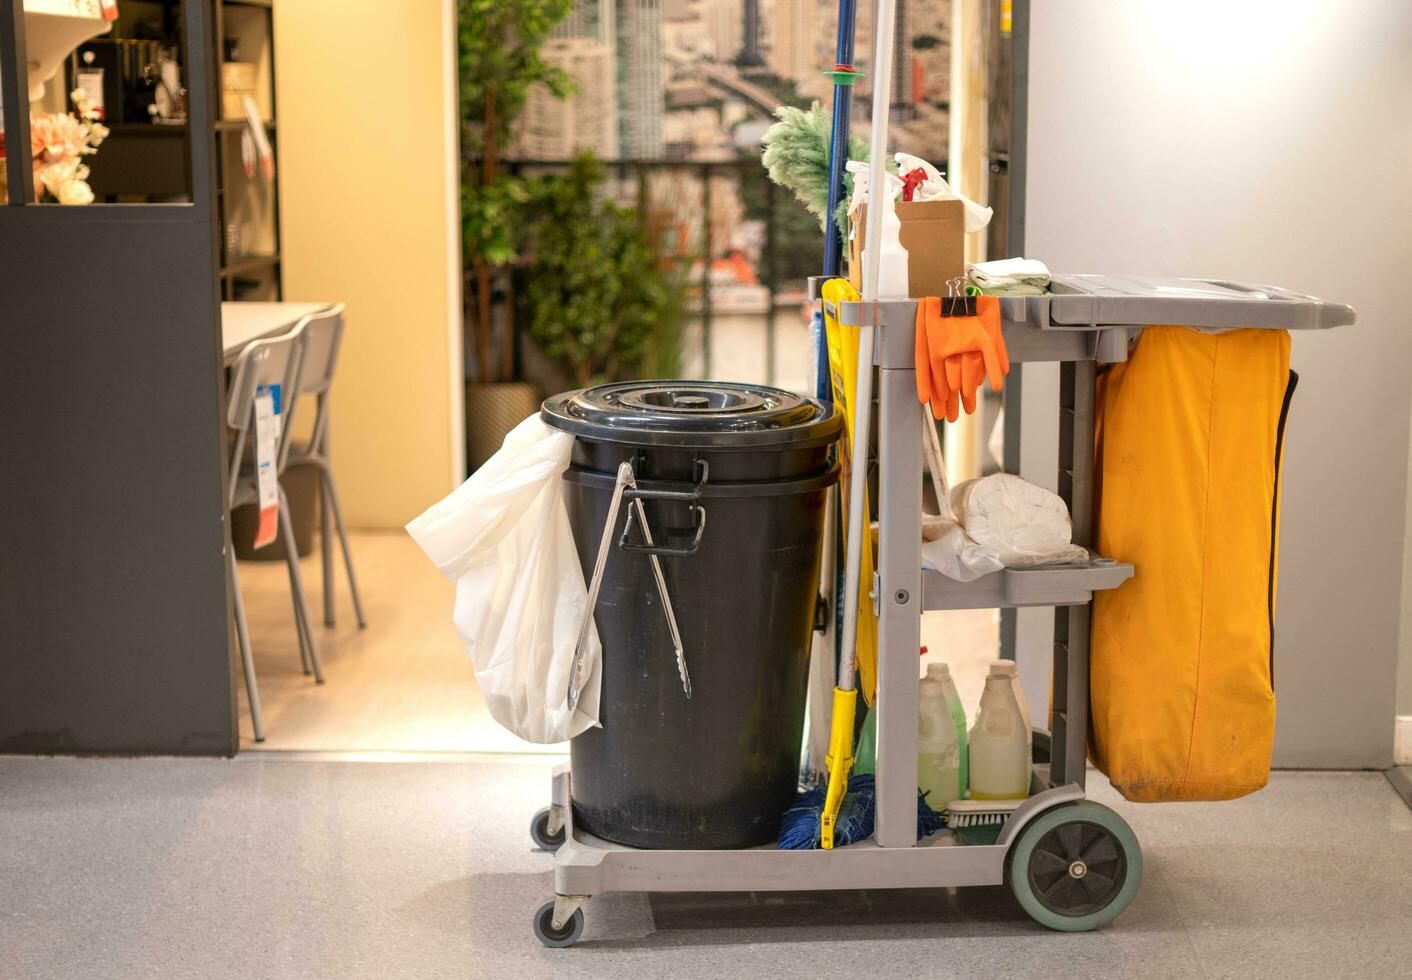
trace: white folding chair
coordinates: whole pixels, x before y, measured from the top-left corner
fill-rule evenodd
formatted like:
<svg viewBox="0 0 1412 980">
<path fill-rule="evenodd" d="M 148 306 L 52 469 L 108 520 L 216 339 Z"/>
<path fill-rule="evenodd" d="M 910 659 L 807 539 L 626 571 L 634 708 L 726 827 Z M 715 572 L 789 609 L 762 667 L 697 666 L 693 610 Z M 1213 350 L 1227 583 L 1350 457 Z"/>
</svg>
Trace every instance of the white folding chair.
<svg viewBox="0 0 1412 980">
<path fill-rule="evenodd" d="M 322 523 L 321 548 L 322 556 L 324 621 L 327 626 L 335 626 L 335 610 L 333 574 L 332 535 L 337 533 L 358 627 L 365 628 L 366 624 L 329 456 L 329 393 L 334 377 L 344 324 L 343 304 L 302 319 L 305 347 L 297 392 L 298 397 L 309 396 L 316 398 L 316 414 L 312 432 L 307 444 L 294 443 L 287 466 L 315 465 L 319 470 L 322 499 Z"/>
<path fill-rule="evenodd" d="M 227 424 L 235 434 L 230 455 L 227 498 L 230 509 L 259 502 L 258 479 L 253 454 L 247 456 L 248 437 L 255 426 L 256 400 L 260 387 L 280 385 L 281 428 L 276 450 L 277 472 L 282 472 L 288 457 L 292 419 L 304 347 L 304 323 L 300 323 L 284 334 L 250 343 L 240 354 L 233 369 L 227 400 Z M 309 624 L 288 502 L 281 486 L 278 497 L 278 518 L 281 538 L 286 552 L 296 626 L 303 662 L 312 668 L 318 683 L 323 683 L 322 668 Z M 235 622 L 256 741 L 264 741 L 263 723 L 250 639 L 236 559 L 228 527 L 226 552 L 233 597 Z"/>
</svg>

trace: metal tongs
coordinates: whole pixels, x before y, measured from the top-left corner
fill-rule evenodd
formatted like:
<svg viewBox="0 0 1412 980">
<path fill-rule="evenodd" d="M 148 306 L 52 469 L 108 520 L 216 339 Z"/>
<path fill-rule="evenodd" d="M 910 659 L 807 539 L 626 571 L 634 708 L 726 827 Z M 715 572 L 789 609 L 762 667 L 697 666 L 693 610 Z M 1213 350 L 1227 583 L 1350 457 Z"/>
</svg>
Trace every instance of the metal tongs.
<svg viewBox="0 0 1412 980">
<path fill-rule="evenodd" d="M 636 489 L 635 475 L 631 463 L 623 462 L 619 467 L 587 595 L 587 605 L 575 646 L 569 681 L 568 702 L 571 709 L 576 706 L 579 694 L 582 655 L 591 625 L 622 500 L 626 489 Z M 654 553 L 648 553 L 649 559 L 674 647 L 676 662 L 684 693 L 687 699 L 691 699 L 692 691 L 682 641 L 658 556 Z M 648 524 L 644 503 L 639 497 L 631 500 L 647 548 L 655 547 Z"/>
</svg>

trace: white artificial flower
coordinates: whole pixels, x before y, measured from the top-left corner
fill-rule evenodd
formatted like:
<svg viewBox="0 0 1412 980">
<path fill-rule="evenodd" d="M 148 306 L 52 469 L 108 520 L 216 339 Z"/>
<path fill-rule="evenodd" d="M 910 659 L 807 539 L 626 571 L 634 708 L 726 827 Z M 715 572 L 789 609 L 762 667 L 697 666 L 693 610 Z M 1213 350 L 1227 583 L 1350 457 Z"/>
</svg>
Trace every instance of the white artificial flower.
<svg viewBox="0 0 1412 980">
<path fill-rule="evenodd" d="M 83 179 L 72 179 L 61 185 L 58 197 L 60 205 L 88 205 L 93 203 L 94 195 L 90 187 Z"/>
</svg>

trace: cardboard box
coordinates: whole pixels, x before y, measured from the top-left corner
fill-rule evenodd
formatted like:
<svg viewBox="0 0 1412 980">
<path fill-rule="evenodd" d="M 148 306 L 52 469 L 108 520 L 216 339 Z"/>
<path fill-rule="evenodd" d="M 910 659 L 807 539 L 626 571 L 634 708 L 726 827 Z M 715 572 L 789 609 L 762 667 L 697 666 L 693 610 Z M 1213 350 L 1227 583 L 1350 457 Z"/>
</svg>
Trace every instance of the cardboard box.
<svg viewBox="0 0 1412 980">
<path fill-rule="evenodd" d="M 896 209 L 900 224 L 900 243 L 908 251 L 909 293 L 912 298 L 934 295 L 946 296 L 946 281 L 965 275 L 964 245 L 965 241 L 964 209 L 960 199 L 919 202 L 898 202 Z M 862 290 L 862 254 L 865 243 L 867 204 L 860 207 L 850 221 L 850 235 L 848 244 L 849 278 L 856 289 Z"/>
</svg>

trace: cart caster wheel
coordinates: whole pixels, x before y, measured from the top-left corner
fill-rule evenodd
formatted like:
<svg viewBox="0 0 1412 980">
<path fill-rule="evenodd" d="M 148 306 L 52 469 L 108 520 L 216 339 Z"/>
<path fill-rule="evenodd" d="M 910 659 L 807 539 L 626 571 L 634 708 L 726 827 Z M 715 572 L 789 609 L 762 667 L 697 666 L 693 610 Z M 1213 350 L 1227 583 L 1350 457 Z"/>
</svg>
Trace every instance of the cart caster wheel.
<svg viewBox="0 0 1412 980">
<path fill-rule="evenodd" d="M 1099 804 L 1086 801 L 1058 807 L 1042 814 L 1022 830 L 1007 859 L 1006 880 L 1019 903 L 1034 920 L 1054 930 L 1072 932 L 1090 931 L 1113 920 L 1128 906 L 1137 891 L 1142 877 L 1142 858 L 1139 844 L 1130 827 L 1117 813 Z"/>
<path fill-rule="evenodd" d="M 534 934 L 544 946 L 551 948 L 564 948 L 573 945 L 581 936 L 584 926 L 584 915 L 582 909 L 576 909 L 561 929 L 555 930 L 553 926 L 554 900 L 549 900 L 539 907 L 534 917 L 533 924 Z"/>
<path fill-rule="evenodd" d="M 540 850 L 552 853 L 558 850 L 565 840 L 564 827 L 562 823 L 556 832 L 551 834 L 549 830 L 549 824 L 551 813 L 551 807 L 545 807 L 538 811 L 532 819 L 530 826 L 530 836 L 535 846 Z"/>
</svg>

